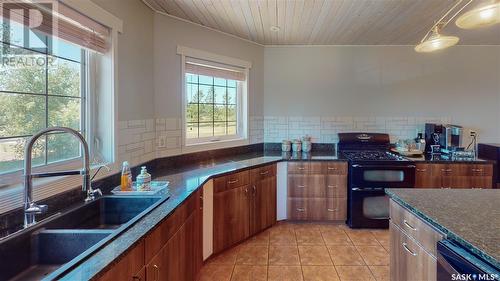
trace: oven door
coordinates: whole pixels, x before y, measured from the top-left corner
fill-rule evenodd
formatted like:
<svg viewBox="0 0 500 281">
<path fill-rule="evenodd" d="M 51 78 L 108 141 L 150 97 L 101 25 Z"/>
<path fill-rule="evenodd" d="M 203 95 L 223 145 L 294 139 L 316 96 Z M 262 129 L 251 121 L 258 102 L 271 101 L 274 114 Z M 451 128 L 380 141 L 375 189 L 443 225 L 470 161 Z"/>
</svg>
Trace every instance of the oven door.
<svg viewBox="0 0 500 281">
<path fill-rule="evenodd" d="M 366 187 L 397 188 L 401 188 L 414 187 L 415 181 L 415 165 L 411 164 L 394 165 L 380 164 L 351 164 L 350 179 L 350 187 Z"/>
<path fill-rule="evenodd" d="M 349 202 L 348 223 L 351 228 L 388 228 L 389 224 L 389 198 L 385 193 L 384 188 L 351 188 L 349 192 Z"/>
</svg>

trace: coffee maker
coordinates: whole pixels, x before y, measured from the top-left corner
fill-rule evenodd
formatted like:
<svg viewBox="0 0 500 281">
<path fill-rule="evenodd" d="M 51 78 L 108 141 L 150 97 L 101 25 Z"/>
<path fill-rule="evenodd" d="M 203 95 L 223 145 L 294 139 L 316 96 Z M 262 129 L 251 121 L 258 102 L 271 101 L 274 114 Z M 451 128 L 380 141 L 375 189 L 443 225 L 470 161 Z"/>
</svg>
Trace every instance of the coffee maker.
<svg viewBox="0 0 500 281">
<path fill-rule="evenodd" d="M 458 150 L 463 150 L 463 129 L 461 126 L 446 124 L 441 124 L 425 123 L 425 129 L 426 151 L 428 153 L 443 153 L 448 154 Z"/>
</svg>

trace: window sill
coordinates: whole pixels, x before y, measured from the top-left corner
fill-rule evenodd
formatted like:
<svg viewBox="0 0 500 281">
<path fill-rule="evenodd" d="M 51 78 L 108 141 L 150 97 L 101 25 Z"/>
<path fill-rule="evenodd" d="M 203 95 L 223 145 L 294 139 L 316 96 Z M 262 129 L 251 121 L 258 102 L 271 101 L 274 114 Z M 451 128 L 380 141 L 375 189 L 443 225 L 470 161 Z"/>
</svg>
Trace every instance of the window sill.
<svg viewBox="0 0 500 281">
<path fill-rule="evenodd" d="M 216 149 L 227 148 L 238 146 L 248 145 L 250 143 L 248 138 L 238 138 L 236 139 L 222 140 L 214 142 L 205 142 L 199 143 L 185 144 L 183 148 L 182 149 L 182 153 L 190 153 Z"/>
</svg>

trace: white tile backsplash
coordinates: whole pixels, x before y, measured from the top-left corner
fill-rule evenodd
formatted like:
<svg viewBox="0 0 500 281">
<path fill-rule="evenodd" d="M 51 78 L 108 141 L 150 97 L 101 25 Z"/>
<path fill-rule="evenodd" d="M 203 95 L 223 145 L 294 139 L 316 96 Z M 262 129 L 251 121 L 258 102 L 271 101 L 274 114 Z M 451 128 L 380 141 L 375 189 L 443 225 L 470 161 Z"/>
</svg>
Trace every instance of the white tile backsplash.
<svg viewBox="0 0 500 281">
<path fill-rule="evenodd" d="M 343 132 L 353 132 L 357 131 L 368 132 L 388 133 L 391 137 L 391 141 L 395 142 L 399 139 L 403 139 L 414 138 L 418 132 L 423 131 L 425 123 L 451 123 L 451 117 L 416 117 L 412 116 L 404 117 L 400 116 L 394 117 L 347 116 L 330 116 L 312 117 L 290 116 L 264 116 L 264 142 L 280 142 L 285 139 L 295 139 L 307 135 L 311 135 L 314 142 L 328 143 L 332 143 L 338 142 L 338 133 Z"/>
</svg>

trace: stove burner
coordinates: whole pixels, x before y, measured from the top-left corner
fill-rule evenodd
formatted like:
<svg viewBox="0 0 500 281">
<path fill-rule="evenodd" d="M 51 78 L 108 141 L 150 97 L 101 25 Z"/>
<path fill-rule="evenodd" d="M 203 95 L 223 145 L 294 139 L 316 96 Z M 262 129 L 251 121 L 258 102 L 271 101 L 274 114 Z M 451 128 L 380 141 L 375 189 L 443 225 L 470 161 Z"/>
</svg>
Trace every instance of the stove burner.
<svg viewBox="0 0 500 281">
<path fill-rule="evenodd" d="M 405 161 L 406 159 L 390 152 L 386 151 L 373 151 L 369 150 L 371 151 L 343 151 L 344 156 L 350 160 L 357 161 L 365 160 L 372 161 L 381 161 L 386 160 L 401 161 Z"/>
</svg>

